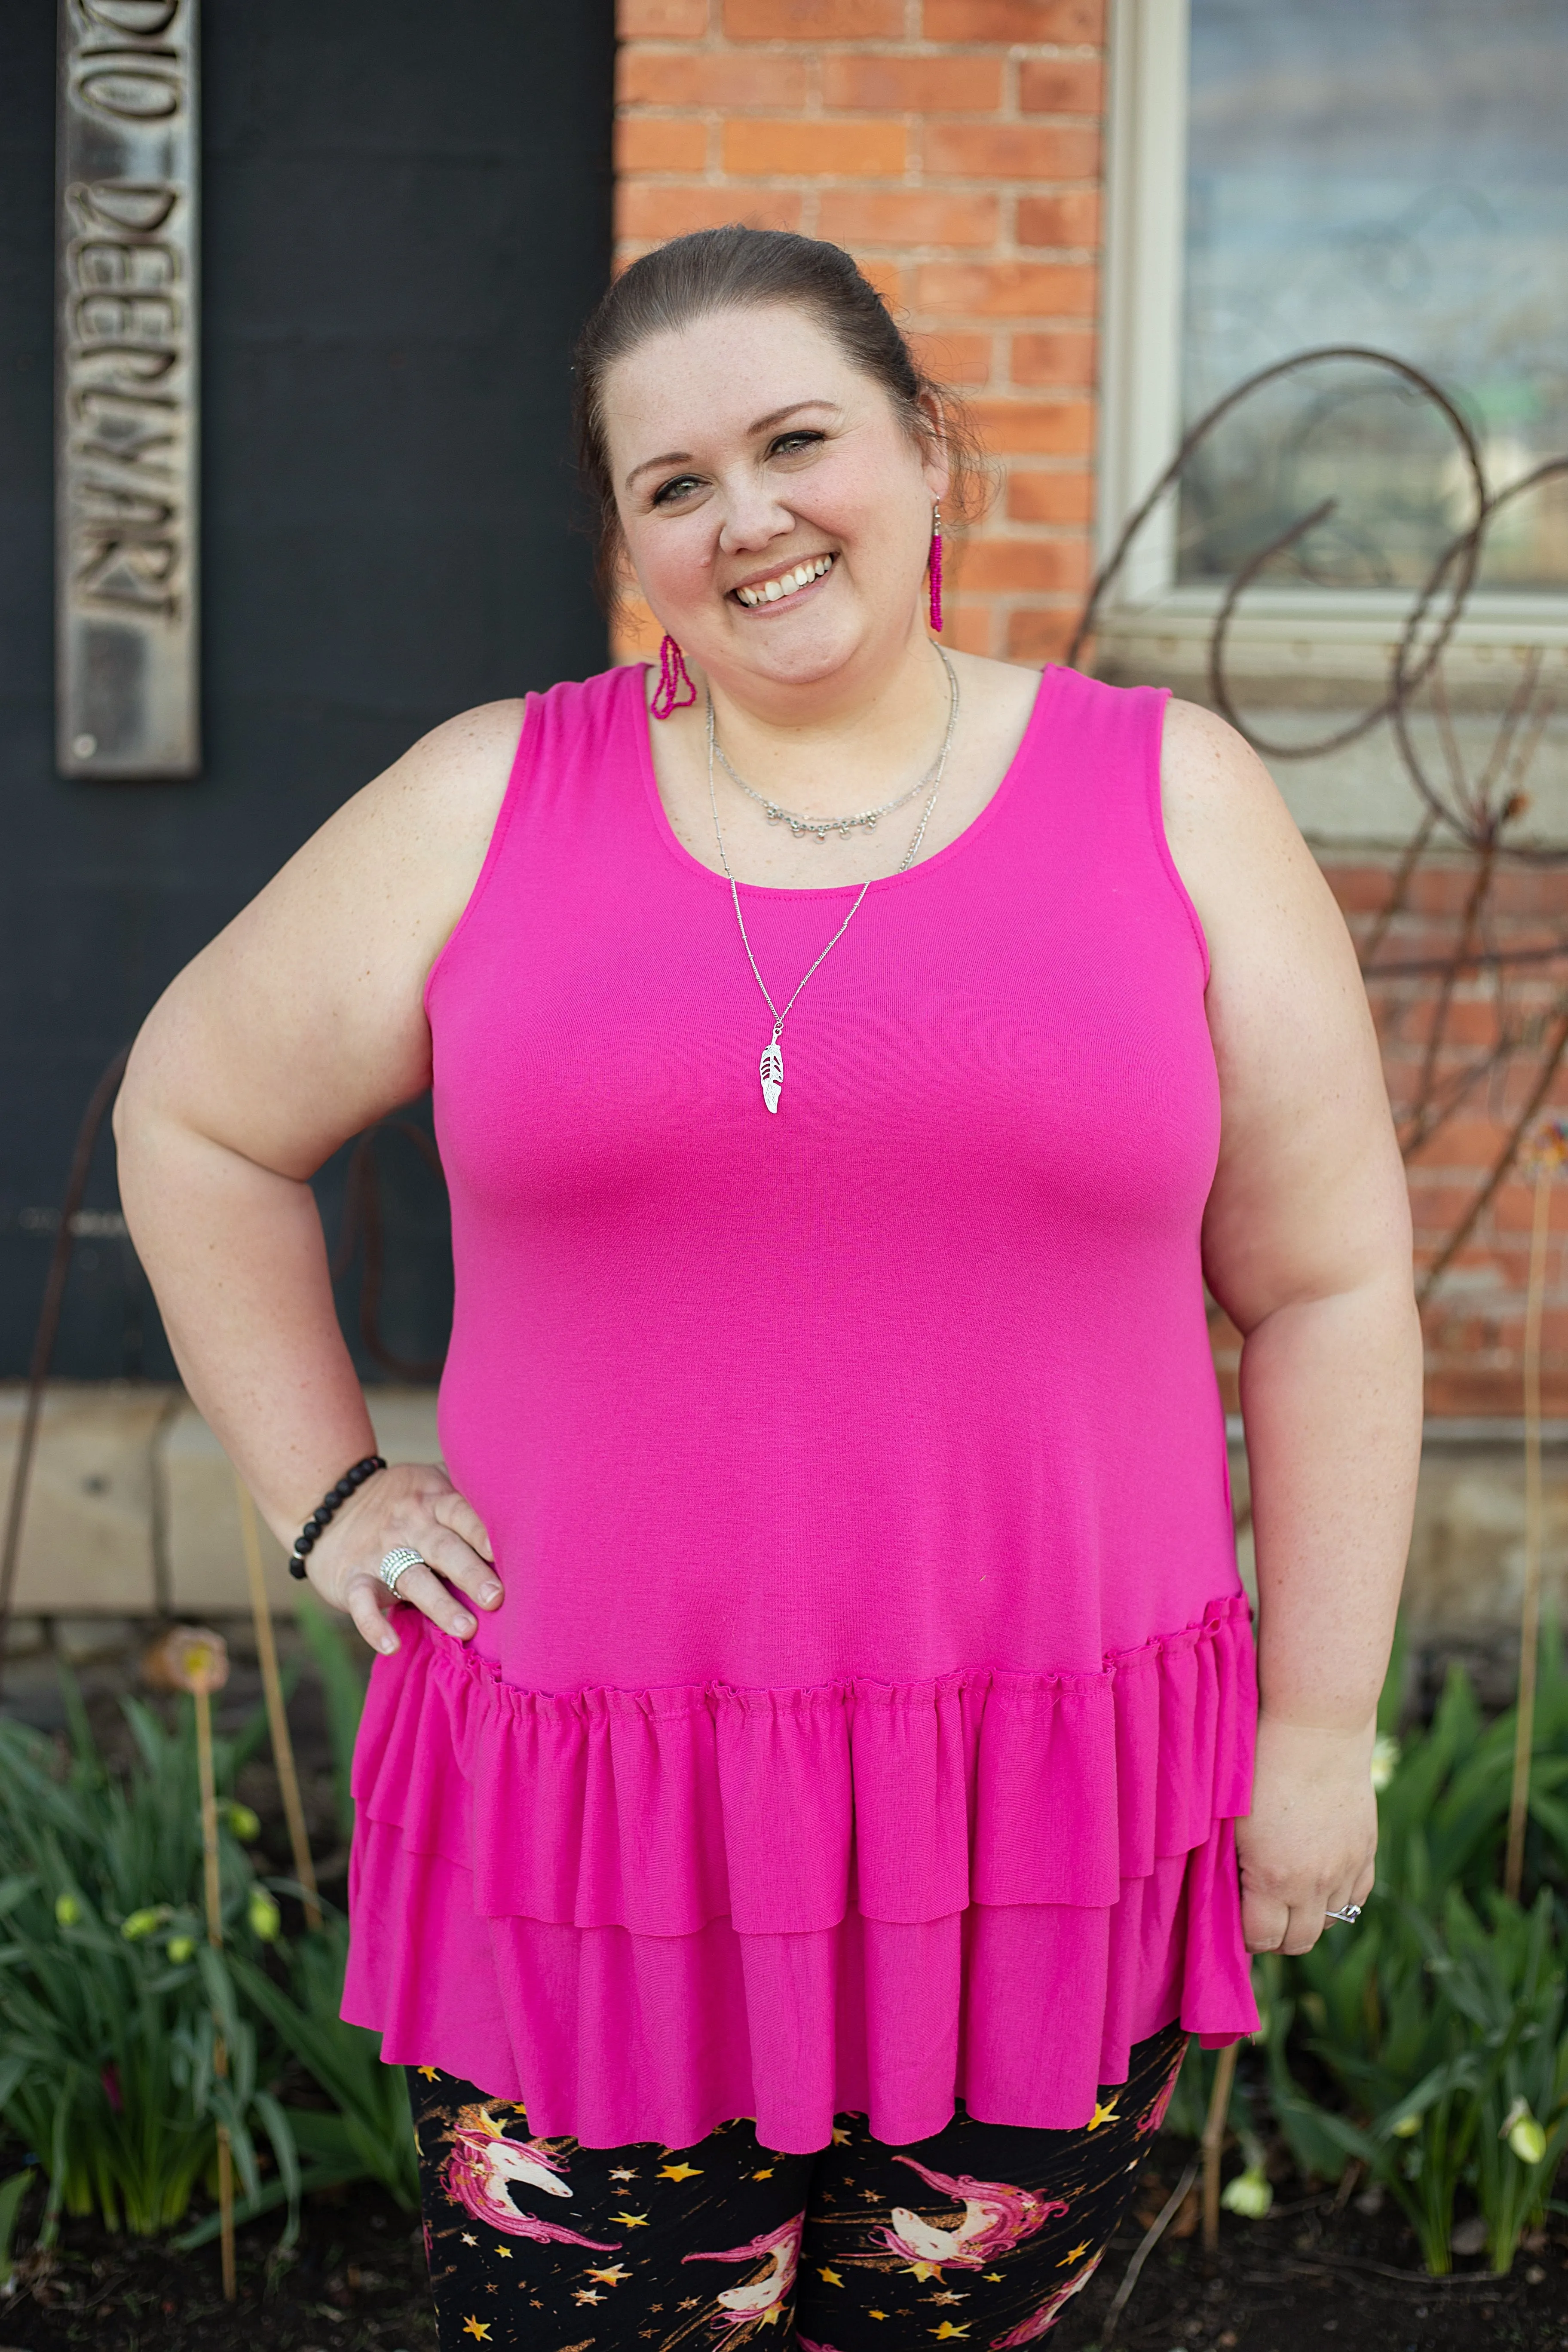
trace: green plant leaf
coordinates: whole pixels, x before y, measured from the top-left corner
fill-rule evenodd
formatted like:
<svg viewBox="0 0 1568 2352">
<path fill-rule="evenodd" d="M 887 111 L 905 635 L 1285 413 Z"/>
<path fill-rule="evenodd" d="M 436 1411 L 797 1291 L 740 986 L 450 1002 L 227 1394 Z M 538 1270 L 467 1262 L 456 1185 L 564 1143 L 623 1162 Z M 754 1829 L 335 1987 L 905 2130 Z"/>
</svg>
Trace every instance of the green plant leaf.
<svg viewBox="0 0 1568 2352">
<path fill-rule="evenodd" d="M 358 1649 L 357 1637 L 344 1631 L 346 1620 L 330 1618 L 307 1584 L 300 1587 L 297 1601 L 297 1622 L 312 1655 L 321 1684 L 334 1761 L 334 1775 L 340 1831 L 346 1841 L 353 1835 L 354 1811 L 351 1785 L 353 1759 L 368 1680 L 350 1646 L 351 1640 Z"/>
<path fill-rule="evenodd" d="M 26 2168 L 11 2176 L 0 2183 L 0 2286 L 7 2285 L 13 2271 L 12 2242 L 21 2205 L 35 2177 L 34 2168 Z"/>
</svg>

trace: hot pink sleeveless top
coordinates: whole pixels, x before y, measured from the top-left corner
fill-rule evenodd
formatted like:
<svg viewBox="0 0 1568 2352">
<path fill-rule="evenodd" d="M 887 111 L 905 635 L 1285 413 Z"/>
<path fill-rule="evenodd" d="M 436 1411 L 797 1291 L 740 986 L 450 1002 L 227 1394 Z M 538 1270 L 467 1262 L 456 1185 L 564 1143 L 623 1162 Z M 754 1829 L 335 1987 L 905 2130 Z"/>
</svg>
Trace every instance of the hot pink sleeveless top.
<svg viewBox="0 0 1568 2352">
<path fill-rule="evenodd" d="M 679 845 L 651 772 L 643 670 L 629 667 L 530 698 L 511 780 L 474 895 L 428 982 L 437 1126 L 452 1201 L 457 1307 L 439 1411 L 447 1467 L 490 1529 L 507 1599 L 465 1648 L 403 1609 L 400 1652 L 375 1664 L 358 1753 L 347 2017 L 381 2032 L 387 2061 L 435 2064 L 522 2104 L 537 2134 L 685 2146 L 737 2116 L 781 2151 L 819 2148 L 843 2109 L 895 2144 L 933 2134 L 961 2096 L 986 2122 L 1077 2128 L 1138 2042 L 1174 2019 L 1215 2042 L 1256 2026 L 1240 1927 L 1232 1823 L 1248 1809 L 1255 1705 L 1249 1616 L 1235 1567 L 1221 1409 L 1207 1341 L 1198 1237 L 1221 1125 L 1201 929 L 1164 845 L 1158 778 L 1163 697 L 1048 670 L 1019 751 L 987 809 L 948 847 L 871 889 L 787 1021 L 784 1097 L 770 1117 L 756 1076 L 771 1024 L 745 959 L 726 884 Z M 754 951 L 780 1003 L 844 917 L 847 890 L 742 891 Z"/>
</svg>

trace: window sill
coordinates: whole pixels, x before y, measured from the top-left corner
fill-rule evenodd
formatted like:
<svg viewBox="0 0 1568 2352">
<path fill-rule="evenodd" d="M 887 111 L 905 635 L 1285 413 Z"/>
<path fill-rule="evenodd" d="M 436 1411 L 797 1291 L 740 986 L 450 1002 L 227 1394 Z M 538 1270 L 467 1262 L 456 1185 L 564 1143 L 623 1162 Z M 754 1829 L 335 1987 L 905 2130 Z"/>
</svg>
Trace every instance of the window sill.
<svg viewBox="0 0 1568 2352">
<path fill-rule="evenodd" d="M 1396 592 L 1310 593 L 1258 590 L 1250 593 L 1230 620 L 1226 640 L 1227 668 L 1238 677 L 1351 683 L 1385 676 L 1411 612 L 1412 597 Z M 1450 684 L 1464 677 L 1505 678 L 1532 654 L 1568 652 L 1568 595 L 1478 593 L 1472 596 L 1449 644 L 1446 661 Z M 1181 588 L 1146 603 L 1111 604 L 1099 619 L 1095 632 L 1102 667 L 1108 656 L 1119 670 L 1130 665 L 1206 672 L 1211 637 L 1223 599 L 1220 590 Z"/>
</svg>

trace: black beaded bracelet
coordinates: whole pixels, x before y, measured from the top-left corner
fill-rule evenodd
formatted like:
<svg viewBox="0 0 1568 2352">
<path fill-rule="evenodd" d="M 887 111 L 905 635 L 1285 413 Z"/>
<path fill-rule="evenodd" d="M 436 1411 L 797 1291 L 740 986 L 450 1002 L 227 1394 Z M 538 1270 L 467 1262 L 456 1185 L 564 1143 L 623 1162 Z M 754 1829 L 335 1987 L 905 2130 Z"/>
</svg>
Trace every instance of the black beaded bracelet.
<svg viewBox="0 0 1568 2352">
<path fill-rule="evenodd" d="M 296 1540 L 288 1565 L 290 1576 L 303 1580 L 307 1574 L 306 1557 L 343 1502 L 370 1476 L 387 1466 L 384 1458 L 376 1454 L 358 1461 L 328 1493 L 306 1522 Z"/>
</svg>

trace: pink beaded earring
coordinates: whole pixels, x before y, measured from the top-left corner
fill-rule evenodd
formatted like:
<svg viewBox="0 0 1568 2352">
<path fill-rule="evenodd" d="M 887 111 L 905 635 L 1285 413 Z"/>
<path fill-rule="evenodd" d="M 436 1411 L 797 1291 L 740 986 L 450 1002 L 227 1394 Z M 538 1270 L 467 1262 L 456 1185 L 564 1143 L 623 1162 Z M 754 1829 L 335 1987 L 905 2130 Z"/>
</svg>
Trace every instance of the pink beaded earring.
<svg viewBox="0 0 1568 2352">
<path fill-rule="evenodd" d="M 674 709 L 694 704 L 697 698 L 695 688 L 687 672 L 679 645 L 667 633 L 660 646 L 660 678 L 651 703 L 652 715 L 658 719 L 667 719 Z"/>
<path fill-rule="evenodd" d="M 932 630 L 940 634 L 942 629 L 942 539 L 940 502 L 933 502 L 932 528 L 929 556 L 930 596 L 930 618 Z"/>
</svg>

